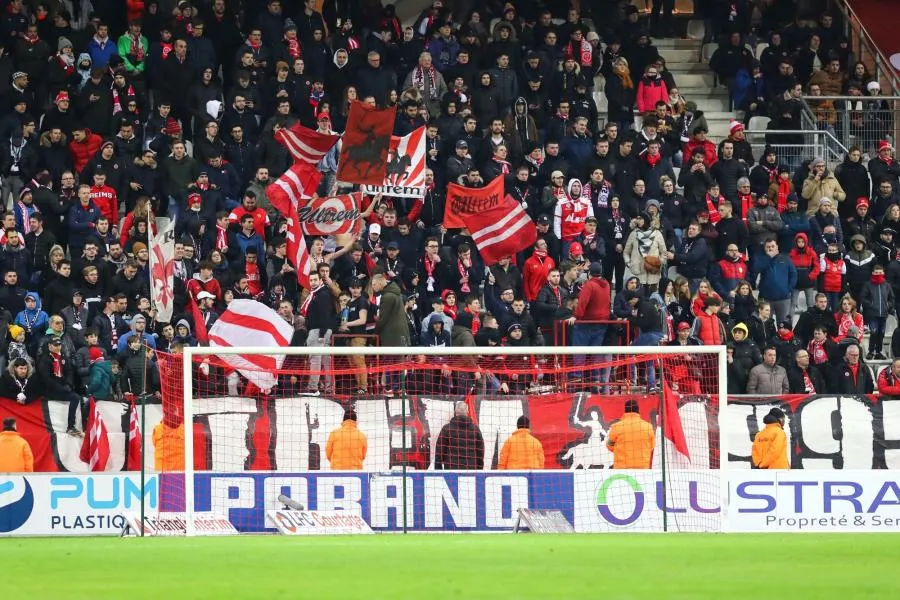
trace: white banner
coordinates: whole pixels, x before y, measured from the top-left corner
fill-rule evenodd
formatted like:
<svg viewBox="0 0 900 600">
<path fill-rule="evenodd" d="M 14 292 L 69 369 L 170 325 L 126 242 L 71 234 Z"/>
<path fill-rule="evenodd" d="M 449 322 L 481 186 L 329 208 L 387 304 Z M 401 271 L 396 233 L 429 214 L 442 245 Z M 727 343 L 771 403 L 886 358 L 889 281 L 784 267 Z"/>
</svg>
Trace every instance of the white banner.
<svg viewBox="0 0 900 600">
<path fill-rule="evenodd" d="M 266 514 L 267 522 L 278 530 L 282 535 L 324 535 L 347 534 L 373 534 L 374 532 L 362 516 L 349 511 L 332 510 L 328 511 L 298 510 L 269 510 Z"/>
<path fill-rule="evenodd" d="M 661 470 L 585 470 L 574 472 L 575 531 L 580 532 L 661 532 L 665 531 L 694 532 L 721 531 L 720 502 L 720 472 L 711 470 L 682 471 L 674 470 L 666 472 L 666 488 L 663 488 Z"/>
<path fill-rule="evenodd" d="M 147 476 L 142 494 L 140 486 L 140 476 L 134 473 L 126 474 L 100 473 L 91 475 L 60 473 L 56 474 L 0 475 L 0 536 L 119 535 L 126 521 L 124 515 L 127 511 L 139 512 L 142 495 L 146 502 L 145 511 L 156 511 L 160 502 L 157 476 Z"/>
<path fill-rule="evenodd" d="M 169 221 L 168 225 L 151 241 L 149 251 L 149 269 L 151 281 L 151 300 L 157 311 L 157 318 L 159 322 L 169 322 L 172 318 L 174 307 L 174 255 L 175 219 Z"/>
<path fill-rule="evenodd" d="M 755 470 L 727 473 L 728 489 L 728 502 L 724 519 L 725 530 L 729 532 L 896 532 L 900 527 L 900 489 L 896 472 L 886 471 L 820 471 Z"/>
<path fill-rule="evenodd" d="M 185 536 L 186 532 L 187 514 L 178 512 L 168 512 L 150 515 L 145 515 L 142 526 L 139 513 L 125 513 L 132 534 L 140 535 L 143 528 L 143 536 L 170 537 Z M 192 517 L 194 532 L 198 535 L 208 536 L 219 535 L 235 535 L 239 533 L 230 521 L 225 517 L 219 514 L 208 512 L 195 512 Z"/>
</svg>

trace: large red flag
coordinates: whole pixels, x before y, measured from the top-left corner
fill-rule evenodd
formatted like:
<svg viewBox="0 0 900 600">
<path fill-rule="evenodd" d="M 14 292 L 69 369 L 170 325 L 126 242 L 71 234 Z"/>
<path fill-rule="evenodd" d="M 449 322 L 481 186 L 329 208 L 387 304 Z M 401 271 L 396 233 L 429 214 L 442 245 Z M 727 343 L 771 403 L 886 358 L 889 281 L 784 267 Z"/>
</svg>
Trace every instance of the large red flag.
<svg viewBox="0 0 900 600">
<path fill-rule="evenodd" d="M 188 294 L 188 300 L 191 312 L 191 315 L 194 321 L 194 334 L 199 344 L 204 345 L 209 345 L 209 339 L 207 327 L 202 313 L 197 303 L 192 294 Z"/>
<path fill-rule="evenodd" d="M 108 437 L 108 432 L 99 409 L 93 397 L 90 398 L 88 422 L 80 453 L 80 459 L 89 465 L 90 470 L 95 472 L 104 471 L 110 456 L 110 449 Z"/>
<path fill-rule="evenodd" d="M 675 450 L 690 461 L 690 454 L 687 443 L 680 414 L 678 410 L 678 393 L 672 390 L 667 379 L 663 378 L 663 425 L 663 434 L 674 446 Z"/>
<path fill-rule="evenodd" d="M 494 264 L 504 257 L 514 255 L 518 252 L 533 245 L 537 238 L 537 231 L 534 223 L 519 203 L 504 193 L 502 176 L 499 176 L 483 188 L 467 188 L 449 183 L 444 225 L 448 227 L 455 226 L 458 221 L 469 231 L 486 265 Z M 447 225 L 447 216 L 454 217 L 449 221 L 455 225 Z"/>
<path fill-rule="evenodd" d="M 340 138 L 339 134 L 324 134 L 304 127 L 298 123 L 289 127 L 279 129 L 274 135 L 275 139 L 289 151 L 295 163 L 306 163 L 314 166 L 327 154 Z"/>
<path fill-rule="evenodd" d="M 321 181 L 322 175 L 314 166 L 304 162 L 298 162 L 289 169 L 280 177 L 266 188 L 266 194 L 270 202 L 282 215 L 289 216 L 292 209 L 296 211 L 303 201 L 312 197 Z"/>
<path fill-rule="evenodd" d="M 136 405 L 132 397 L 130 407 L 130 417 L 128 438 L 127 461 L 127 470 L 132 471 L 137 471 L 141 470 L 142 456 L 142 434 Z"/>
<path fill-rule="evenodd" d="M 368 106 L 355 100 L 351 106 L 344 135 L 337 175 L 339 181 L 351 183 L 373 185 L 383 185 L 387 170 L 387 160 L 396 111 L 396 106 L 381 109 Z"/>
</svg>

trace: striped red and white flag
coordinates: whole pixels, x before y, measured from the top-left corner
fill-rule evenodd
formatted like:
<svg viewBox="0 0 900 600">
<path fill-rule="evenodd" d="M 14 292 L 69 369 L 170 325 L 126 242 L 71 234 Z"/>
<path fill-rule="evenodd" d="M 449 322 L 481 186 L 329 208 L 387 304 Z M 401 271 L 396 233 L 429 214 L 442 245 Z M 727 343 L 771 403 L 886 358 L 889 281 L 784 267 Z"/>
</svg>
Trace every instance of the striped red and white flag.
<svg viewBox="0 0 900 600">
<path fill-rule="evenodd" d="M 275 139 L 289 151 L 295 163 L 301 162 L 313 165 L 318 164 L 337 142 L 341 137 L 337 134 L 324 134 L 304 127 L 298 123 L 286 128 L 279 129 L 274 135 Z"/>
<path fill-rule="evenodd" d="M 287 224 L 288 226 L 286 234 L 287 248 L 287 258 L 293 264 L 296 271 L 299 284 L 305 289 L 309 289 L 309 274 L 314 267 L 313 261 L 307 247 L 303 232 L 303 229 L 296 209 L 292 209 L 287 218 Z"/>
<path fill-rule="evenodd" d="M 404 137 L 392 136 L 390 141 L 387 172 L 382 185 L 364 185 L 360 188 L 366 193 L 372 195 L 379 193 L 395 197 L 407 197 L 420 198 L 424 197 L 426 191 L 425 182 L 426 158 L 426 129 L 423 125 Z"/>
<path fill-rule="evenodd" d="M 237 347 L 276 348 L 289 346 L 294 332 L 293 325 L 285 321 L 276 311 L 261 303 L 253 300 L 240 299 L 232 301 L 209 331 L 210 347 Z M 219 359 L 233 368 L 262 390 L 269 390 L 277 384 L 277 371 L 284 361 L 285 355 L 273 354 L 260 354 L 220 355 Z"/>
<path fill-rule="evenodd" d="M 271 204 L 283 215 L 289 217 L 292 210 L 296 211 L 306 200 L 312 197 L 321 181 L 322 175 L 314 166 L 303 162 L 298 162 L 289 169 L 280 177 L 266 188 L 266 194 Z"/>
<path fill-rule="evenodd" d="M 89 405 L 88 423 L 80 452 L 80 460 L 89 465 L 90 471 L 95 472 L 105 471 L 110 455 L 110 448 L 107 429 L 103 420 L 101 412 L 96 402 L 92 396 Z"/>
</svg>

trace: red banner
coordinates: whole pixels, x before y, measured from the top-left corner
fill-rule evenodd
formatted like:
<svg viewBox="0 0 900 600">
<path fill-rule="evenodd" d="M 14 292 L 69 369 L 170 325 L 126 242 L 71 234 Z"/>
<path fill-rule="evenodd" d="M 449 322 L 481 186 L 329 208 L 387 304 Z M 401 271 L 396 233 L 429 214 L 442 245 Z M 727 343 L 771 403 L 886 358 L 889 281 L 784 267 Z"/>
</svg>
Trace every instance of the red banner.
<svg viewBox="0 0 900 600">
<path fill-rule="evenodd" d="M 387 172 L 387 160 L 395 118 L 396 106 L 383 109 L 374 108 L 359 102 L 354 101 L 351 106 L 345 131 L 342 138 L 343 142 L 337 176 L 338 181 L 359 184 L 382 185 Z"/>
<path fill-rule="evenodd" d="M 360 219 L 361 193 L 355 193 L 331 197 L 314 197 L 304 206 L 298 207 L 298 216 L 304 234 L 310 236 L 324 236 L 353 233 L 356 229 Z"/>
<path fill-rule="evenodd" d="M 504 185 L 502 176 L 497 178 L 480 188 L 469 188 L 453 183 L 448 184 L 443 225 L 449 229 L 466 228 L 466 217 L 495 209 L 504 202 Z"/>
</svg>

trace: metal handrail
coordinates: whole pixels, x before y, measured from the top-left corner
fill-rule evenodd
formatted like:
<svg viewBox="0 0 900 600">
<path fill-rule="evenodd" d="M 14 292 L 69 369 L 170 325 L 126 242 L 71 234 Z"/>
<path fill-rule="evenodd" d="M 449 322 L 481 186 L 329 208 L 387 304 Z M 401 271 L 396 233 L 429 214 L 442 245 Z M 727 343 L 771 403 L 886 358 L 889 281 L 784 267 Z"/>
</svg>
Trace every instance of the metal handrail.
<svg viewBox="0 0 900 600">
<path fill-rule="evenodd" d="M 877 96 L 852 96 L 846 95 L 826 96 L 824 95 L 814 96 L 805 95 L 800 98 L 805 102 L 809 99 L 820 100 L 854 101 L 869 102 L 885 100 L 894 101 L 900 101 L 900 95 L 892 96 L 879 95 Z"/>
<path fill-rule="evenodd" d="M 764 138 L 767 135 L 795 135 L 812 136 L 816 138 L 824 138 L 825 141 L 821 143 L 824 152 L 819 152 L 816 150 L 819 145 L 815 142 L 811 146 L 815 155 L 825 156 L 832 155 L 835 161 L 843 160 L 843 154 L 848 152 L 847 147 L 829 131 L 820 129 L 812 129 L 794 130 L 745 130 L 745 137 L 753 144 L 758 142 L 752 141 L 760 136 Z M 808 143 L 803 146 L 810 146 Z"/>
<path fill-rule="evenodd" d="M 865 45 L 867 50 L 875 59 L 876 72 L 875 76 L 879 80 L 883 77 L 887 79 L 894 94 L 900 95 L 900 76 L 893 68 L 888 58 L 883 54 L 867 31 L 859 17 L 846 0 L 838 0 L 834 2 L 844 18 L 845 27 L 849 30 L 846 33 L 855 26 L 860 34 L 861 38 L 860 43 Z"/>
</svg>

